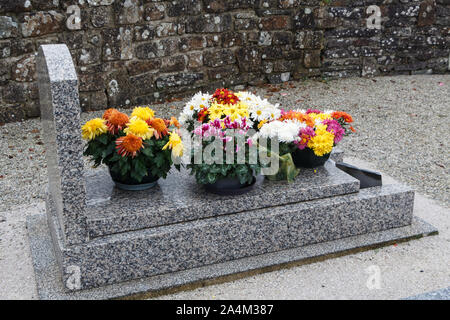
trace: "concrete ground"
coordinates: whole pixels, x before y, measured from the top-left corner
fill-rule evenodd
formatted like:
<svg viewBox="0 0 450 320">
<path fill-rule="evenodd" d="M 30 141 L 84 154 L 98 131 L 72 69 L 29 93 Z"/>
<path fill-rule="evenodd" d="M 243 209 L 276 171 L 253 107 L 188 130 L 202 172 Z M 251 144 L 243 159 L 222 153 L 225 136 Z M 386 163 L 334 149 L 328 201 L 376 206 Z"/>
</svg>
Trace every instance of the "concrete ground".
<svg viewBox="0 0 450 320">
<path fill-rule="evenodd" d="M 257 299 L 262 298 L 293 299 L 371 299 L 398 299 L 416 295 L 450 286 L 450 266 L 449 157 L 450 74 L 428 76 L 406 76 L 369 79 L 354 78 L 325 82 L 294 82 L 278 87 L 249 88 L 286 108 L 310 108 L 335 109 L 350 112 L 354 117 L 358 133 L 350 137 L 340 145 L 352 162 L 368 168 L 374 167 L 390 175 L 400 182 L 413 186 L 420 194 L 424 194 L 428 197 L 416 196 L 416 214 L 439 229 L 439 235 L 393 246 L 285 270 L 260 275 L 228 283 L 175 294 L 160 298 L 213 299 Z M 39 120 L 30 120 L 20 123 L 7 124 L 0 127 L 0 299 L 33 299 L 37 297 L 25 226 L 26 215 L 43 211 L 42 199 L 45 190 L 46 170 Z M 182 108 L 184 101 L 156 105 L 154 109 L 174 112 Z M 368 289 L 367 284 L 370 274 L 380 273 L 380 289 Z M 83 114 L 83 119 L 92 118 L 91 114 Z M 366 160 L 373 164 L 366 163 L 354 158 Z"/>
</svg>

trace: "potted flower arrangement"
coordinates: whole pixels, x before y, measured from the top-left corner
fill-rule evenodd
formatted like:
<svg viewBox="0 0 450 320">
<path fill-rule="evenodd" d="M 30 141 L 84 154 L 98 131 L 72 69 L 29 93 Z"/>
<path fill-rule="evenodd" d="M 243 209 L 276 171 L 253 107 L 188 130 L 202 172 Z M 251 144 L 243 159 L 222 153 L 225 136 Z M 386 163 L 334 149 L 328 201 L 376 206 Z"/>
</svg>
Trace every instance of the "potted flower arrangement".
<svg viewBox="0 0 450 320">
<path fill-rule="evenodd" d="M 117 187 L 128 190 L 143 190 L 154 186 L 159 178 L 165 178 L 173 163 L 172 156 L 179 157 L 183 154 L 183 145 L 177 130 L 180 126 L 177 120 L 173 117 L 169 120 L 155 117 L 154 111 L 148 107 L 135 107 L 130 116 L 113 108 L 106 110 L 101 118 L 97 118 L 87 121 L 82 127 L 82 137 L 88 141 L 83 155 L 89 156 L 94 163 L 94 167 L 104 164 L 108 166 L 110 174 Z"/>
<path fill-rule="evenodd" d="M 265 99 L 262 99 L 254 94 L 246 91 L 234 92 L 228 89 L 221 88 L 216 90 L 213 94 L 205 94 L 200 92 L 194 95 L 192 99 L 186 104 L 179 118 L 180 122 L 188 131 L 192 133 L 196 126 L 213 121 L 217 119 L 221 120 L 227 117 L 232 121 L 242 118 L 246 118 L 248 127 L 258 130 L 258 125 L 260 121 L 269 121 L 277 119 L 282 114 L 277 104 L 273 105 Z"/>
<path fill-rule="evenodd" d="M 222 195 L 231 195 L 242 194 L 251 190 L 256 181 L 256 176 L 260 174 L 261 170 L 264 166 L 261 162 L 259 158 L 251 160 L 250 149 L 253 143 L 248 132 L 250 128 L 246 118 L 232 120 L 228 115 L 223 119 L 215 119 L 198 127 L 194 131 L 194 144 L 197 140 L 198 145 L 195 146 L 191 156 L 191 163 L 186 166 L 195 177 L 197 182 L 204 185 L 207 191 Z M 214 146 L 215 148 L 210 160 L 203 158 L 200 163 L 196 163 L 196 159 L 195 150 L 199 148 L 201 151 Z M 232 148 L 231 159 L 226 159 L 227 148 Z M 238 141 L 242 141 L 241 148 Z M 219 161 L 214 160 L 219 156 Z"/>
<path fill-rule="evenodd" d="M 323 165 L 328 159 L 334 146 L 335 146 L 347 135 L 356 130 L 350 124 L 353 120 L 349 114 L 339 111 L 328 111 L 312 110 L 310 109 L 306 111 L 301 110 L 297 111 L 282 111 L 280 119 L 262 124 L 258 135 L 267 138 L 271 138 L 276 137 L 280 143 L 280 156 L 291 152 L 293 161 L 296 167 L 302 167 L 311 168 Z"/>
</svg>

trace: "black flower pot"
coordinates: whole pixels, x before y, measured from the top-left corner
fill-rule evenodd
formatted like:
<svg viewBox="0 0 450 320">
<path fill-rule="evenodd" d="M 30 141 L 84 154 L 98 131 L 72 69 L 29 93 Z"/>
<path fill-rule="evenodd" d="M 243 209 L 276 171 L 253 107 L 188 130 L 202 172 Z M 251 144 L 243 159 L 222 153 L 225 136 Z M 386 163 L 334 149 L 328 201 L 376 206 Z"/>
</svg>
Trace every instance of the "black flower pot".
<svg viewBox="0 0 450 320">
<path fill-rule="evenodd" d="M 224 178 L 219 180 L 212 184 L 205 184 L 204 186 L 206 191 L 219 195 L 238 195 L 246 193 L 252 190 L 256 182 L 256 178 L 254 176 L 252 183 L 241 184 L 237 176 L 232 178 Z"/>
<path fill-rule="evenodd" d="M 302 150 L 298 149 L 296 151 L 292 152 L 292 155 L 293 161 L 296 167 L 309 168 L 314 168 L 316 167 L 323 166 L 325 163 L 329 158 L 331 153 L 326 154 L 322 156 L 317 156 L 312 149 L 308 148 L 306 148 Z"/>
<path fill-rule="evenodd" d="M 131 191 L 136 191 L 145 190 L 154 187 L 159 179 L 159 177 L 151 175 L 151 169 L 148 170 L 147 176 L 143 177 L 142 181 L 140 182 L 132 178 L 128 175 L 123 179 L 119 174 L 115 173 L 109 167 L 109 172 L 112 179 L 116 186 L 120 189 Z"/>
</svg>

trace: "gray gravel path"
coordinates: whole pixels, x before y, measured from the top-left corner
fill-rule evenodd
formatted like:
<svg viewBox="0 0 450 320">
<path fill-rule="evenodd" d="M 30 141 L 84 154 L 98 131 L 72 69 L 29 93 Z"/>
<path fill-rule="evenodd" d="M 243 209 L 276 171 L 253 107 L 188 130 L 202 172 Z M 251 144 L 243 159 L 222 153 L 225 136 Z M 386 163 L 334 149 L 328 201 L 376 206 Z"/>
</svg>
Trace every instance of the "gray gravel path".
<svg viewBox="0 0 450 320">
<path fill-rule="evenodd" d="M 341 145 L 347 156 L 352 156 L 373 162 L 378 168 L 434 199 L 440 200 L 446 207 L 450 206 L 449 160 L 450 128 L 449 124 L 450 108 L 450 75 L 422 75 L 416 76 L 381 77 L 372 79 L 352 78 L 321 82 L 313 81 L 293 82 L 280 86 L 253 87 L 248 89 L 268 98 L 273 102 L 279 102 L 286 108 L 309 108 L 336 109 L 346 111 L 353 115 L 358 133 L 345 140 Z M 44 154 L 39 119 L 34 119 L 23 122 L 7 124 L 0 127 L 0 212 L 21 205 L 43 199 L 46 177 Z M 174 114 L 181 110 L 184 100 L 155 105 L 155 109 Z M 101 112 L 83 114 L 83 121 Z"/>
</svg>

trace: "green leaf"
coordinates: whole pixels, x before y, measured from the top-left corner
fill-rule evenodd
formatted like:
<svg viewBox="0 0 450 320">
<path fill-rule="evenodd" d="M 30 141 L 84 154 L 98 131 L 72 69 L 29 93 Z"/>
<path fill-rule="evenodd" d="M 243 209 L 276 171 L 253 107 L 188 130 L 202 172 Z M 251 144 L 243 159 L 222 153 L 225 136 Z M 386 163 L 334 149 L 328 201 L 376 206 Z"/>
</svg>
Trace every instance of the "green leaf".
<svg viewBox="0 0 450 320">
<path fill-rule="evenodd" d="M 143 149 L 142 150 L 141 152 L 145 155 L 149 157 L 153 157 L 154 155 L 152 151 L 152 148 L 148 147 L 147 147 Z"/>
<path fill-rule="evenodd" d="M 216 182 L 217 178 L 215 174 L 214 173 L 210 173 L 207 175 L 207 179 L 208 183 L 210 183 L 211 184 Z"/>
<path fill-rule="evenodd" d="M 132 178 L 139 182 L 141 182 L 143 178 L 143 176 L 138 173 L 134 170 L 132 170 L 130 175 L 131 175 Z"/>
<path fill-rule="evenodd" d="M 147 174 L 147 169 L 145 165 L 138 157 L 135 162 L 135 169 L 138 173 L 138 174 L 142 176 L 146 176 Z"/>
<path fill-rule="evenodd" d="M 162 153 L 158 153 L 154 159 L 155 161 L 155 163 L 158 167 L 162 167 L 164 164 L 166 160 L 165 159 L 163 154 Z"/>
<path fill-rule="evenodd" d="M 108 144 L 108 135 L 106 134 L 102 134 L 100 135 L 95 139 L 98 141 L 102 144 L 104 145 Z"/>
</svg>

